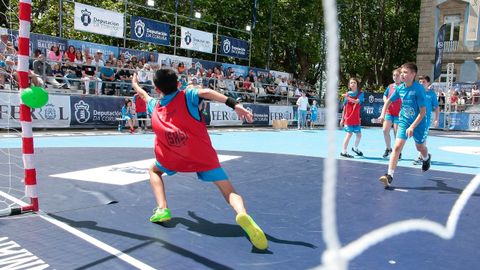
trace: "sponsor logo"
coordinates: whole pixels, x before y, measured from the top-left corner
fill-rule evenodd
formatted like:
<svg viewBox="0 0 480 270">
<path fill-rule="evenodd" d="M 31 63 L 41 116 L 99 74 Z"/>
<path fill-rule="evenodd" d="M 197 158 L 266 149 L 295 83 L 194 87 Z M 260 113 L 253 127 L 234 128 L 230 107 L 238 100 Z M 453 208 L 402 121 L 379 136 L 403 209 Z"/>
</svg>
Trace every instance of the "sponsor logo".
<svg viewBox="0 0 480 270">
<path fill-rule="evenodd" d="M 81 16 L 81 21 L 84 26 L 88 26 L 92 21 L 91 16 L 91 12 L 89 12 L 86 8 L 85 10 L 81 10 L 82 15 Z"/>
<path fill-rule="evenodd" d="M 191 33 L 187 31 L 185 34 L 185 36 L 184 40 L 186 44 L 186 45 L 190 45 L 191 41 L 192 43 L 192 38 Z"/>
<path fill-rule="evenodd" d="M 74 105 L 75 111 L 75 117 L 78 123 L 84 123 L 86 122 L 90 119 L 89 104 L 86 103 L 82 100 L 81 100 Z"/>
<path fill-rule="evenodd" d="M 46 104 L 42 109 L 43 114 L 44 118 L 44 119 L 48 120 L 52 120 L 56 119 L 57 113 L 54 105 L 52 104 Z"/>
<path fill-rule="evenodd" d="M 135 35 L 139 38 L 143 37 L 143 36 L 145 33 L 145 24 L 142 20 L 138 19 L 140 20 L 135 21 L 134 31 Z"/>
<path fill-rule="evenodd" d="M 441 49 L 439 50 L 443 49 L 444 45 L 444 43 L 442 42 L 437 42 L 437 49 Z"/>
<path fill-rule="evenodd" d="M 228 54 L 229 52 L 230 54 L 231 48 L 231 43 L 229 39 L 225 39 L 223 44 L 223 48 L 224 52 Z"/>
<path fill-rule="evenodd" d="M 369 98 L 369 103 L 373 103 L 375 101 L 375 97 L 372 95 L 370 95 Z"/>
</svg>

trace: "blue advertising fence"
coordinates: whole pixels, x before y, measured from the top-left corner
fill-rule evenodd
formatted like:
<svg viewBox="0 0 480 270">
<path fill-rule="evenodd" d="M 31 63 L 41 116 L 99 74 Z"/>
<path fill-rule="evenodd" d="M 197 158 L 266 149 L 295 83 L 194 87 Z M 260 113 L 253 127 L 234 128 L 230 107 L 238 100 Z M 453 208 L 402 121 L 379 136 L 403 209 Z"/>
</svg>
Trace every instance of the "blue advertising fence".
<svg viewBox="0 0 480 270">
<path fill-rule="evenodd" d="M 368 126 L 381 125 L 379 124 L 373 124 L 371 119 L 375 119 L 379 117 L 384 104 L 383 99 L 383 94 L 381 93 L 371 93 L 365 92 L 364 95 L 364 102 L 362 106 L 361 107 L 361 124 L 364 126 Z"/>
<path fill-rule="evenodd" d="M 124 104 L 124 98 L 120 97 L 110 97 L 88 96 L 71 96 L 70 100 L 71 104 L 71 127 L 113 126 L 117 125 L 116 118 L 121 118 L 121 109 Z"/>
</svg>

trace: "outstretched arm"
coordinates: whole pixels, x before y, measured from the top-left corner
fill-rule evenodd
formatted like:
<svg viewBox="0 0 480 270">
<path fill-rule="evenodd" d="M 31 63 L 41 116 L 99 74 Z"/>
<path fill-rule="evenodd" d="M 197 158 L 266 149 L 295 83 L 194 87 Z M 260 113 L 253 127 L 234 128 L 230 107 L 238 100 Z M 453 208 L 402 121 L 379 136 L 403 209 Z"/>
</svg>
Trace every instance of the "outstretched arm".
<svg viewBox="0 0 480 270">
<path fill-rule="evenodd" d="M 239 117 L 240 119 L 244 119 L 249 123 L 253 122 L 253 114 L 249 111 L 244 108 L 240 103 L 238 103 L 231 98 L 229 98 L 226 96 L 216 91 L 210 89 L 200 88 L 199 90 L 198 88 L 198 93 L 199 97 L 206 99 L 224 103 L 228 106 L 232 107 L 235 111 Z M 226 101 L 228 100 L 229 102 Z"/>
<path fill-rule="evenodd" d="M 144 101 L 148 103 L 149 100 L 153 98 L 149 96 L 147 92 L 140 87 L 137 75 L 137 73 L 136 72 L 133 76 L 132 81 L 132 86 L 135 91 Z"/>
</svg>

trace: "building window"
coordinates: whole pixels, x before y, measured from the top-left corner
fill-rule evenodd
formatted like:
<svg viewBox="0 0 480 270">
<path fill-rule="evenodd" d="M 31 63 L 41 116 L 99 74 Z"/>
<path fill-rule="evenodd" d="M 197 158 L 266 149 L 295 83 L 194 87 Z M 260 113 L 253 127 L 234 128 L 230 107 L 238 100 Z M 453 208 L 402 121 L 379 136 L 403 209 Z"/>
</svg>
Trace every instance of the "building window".
<svg viewBox="0 0 480 270">
<path fill-rule="evenodd" d="M 444 17 L 444 23 L 446 24 L 445 41 L 458 41 L 460 36 L 460 16 L 458 15 L 449 15 Z"/>
</svg>

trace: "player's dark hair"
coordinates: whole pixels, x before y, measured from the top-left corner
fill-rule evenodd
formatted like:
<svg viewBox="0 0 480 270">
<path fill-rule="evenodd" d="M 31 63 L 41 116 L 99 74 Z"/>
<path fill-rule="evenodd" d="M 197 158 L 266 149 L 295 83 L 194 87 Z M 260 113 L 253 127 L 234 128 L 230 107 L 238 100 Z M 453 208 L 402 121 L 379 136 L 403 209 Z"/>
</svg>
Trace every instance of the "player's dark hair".
<svg viewBox="0 0 480 270">
<path fill-rule="evenodd" d="M 155 73 L 153 81 L 155 86 L 165 95 L 167 95 L 176 91 L 177 90 L 178 82 L 178 78 L 174 70 L 172 69 L 160 69 L 155 72 Z"/>
<path fill-rule="evenodd" d="M 407 62 L 409 63 L 406 63 L 401 66 L 402 68 L 406 68 L 412 71 L 416 74 L 418 71 L 417 65 L 416 64 L 412 62 Z"/>
</svg>

